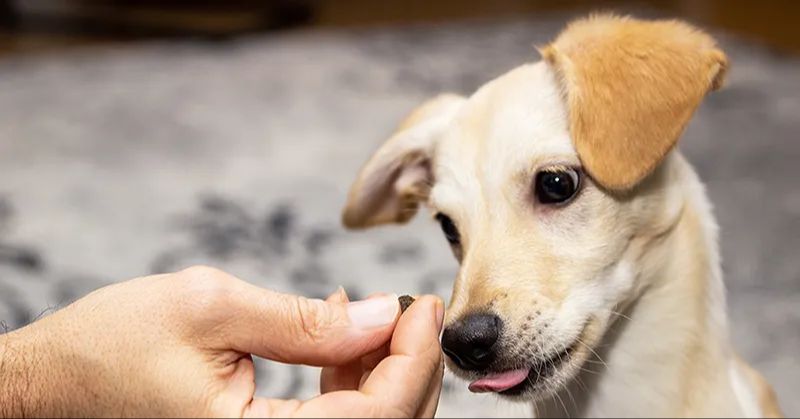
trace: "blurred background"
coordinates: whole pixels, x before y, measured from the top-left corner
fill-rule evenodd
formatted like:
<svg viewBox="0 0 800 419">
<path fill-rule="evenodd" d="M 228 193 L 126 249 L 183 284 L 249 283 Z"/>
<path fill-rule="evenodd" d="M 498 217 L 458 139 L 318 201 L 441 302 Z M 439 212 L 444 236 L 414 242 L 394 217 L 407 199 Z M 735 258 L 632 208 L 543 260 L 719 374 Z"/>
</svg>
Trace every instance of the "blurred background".
<svg viewBox="0 0 800 419">
<path fill-rule="evenodd" d="M 615 11 L 645 17 L 680 17 L 712 31 L 733 61 L 727 88 L 708 97 L 683 138 L 681 147 L 707 184 L 721 227 L 721 242 L 733 336 L 740 353 L 768 377 L 787 415 L 800 415 L 800 400 L 793 396 L 800 385 L 800 265 L 796 258 L 800 243 L 800 142 L 800 2 L 727 0 L 694 1 L 402 0 L 151 1 L 147 0 L 0 0 L 0 331 L 16 329 L 106 284 L 141 275 L 178 269 L 197 263 L 213 265 L 260 285 L 319 298 L 343 285 L 354 299 L 375 291 L 406 293 L 433 292 L 447 299 L 457 266 L 437 228 L 423 215 L 406 227 L 347 234 L 337 223 L 341 207 L 355 172 L 409 110 L 440 91 L 471 92 L 485 82 L 522 63 L 539 59 L 532 45 L 548 42 L 569 20 L 592 11 Z M 447 377 L 439 416 L 528 416 L 528 408 L 465 392 L 466 384 Z M 279 397 L 309 397 L 317 391 L 316 370 L 258 362 L 259 393 Z"/>
</svg>

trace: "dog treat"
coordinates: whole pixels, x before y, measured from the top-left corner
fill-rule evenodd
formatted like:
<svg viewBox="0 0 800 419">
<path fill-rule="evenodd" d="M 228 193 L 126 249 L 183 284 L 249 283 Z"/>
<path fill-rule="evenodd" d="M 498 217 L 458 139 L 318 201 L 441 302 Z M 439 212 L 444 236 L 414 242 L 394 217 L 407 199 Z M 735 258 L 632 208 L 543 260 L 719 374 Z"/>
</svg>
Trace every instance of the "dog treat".
<svg viewBox="0 0 800 419">
<path fill-rule="evenodd" d="M 415 300 L 414 298 L 408 295 L 403 295 L 398 298 L 398 300 L 400 305 L 401 313 L 405 312 L 407 309 Z"/>
</svg>

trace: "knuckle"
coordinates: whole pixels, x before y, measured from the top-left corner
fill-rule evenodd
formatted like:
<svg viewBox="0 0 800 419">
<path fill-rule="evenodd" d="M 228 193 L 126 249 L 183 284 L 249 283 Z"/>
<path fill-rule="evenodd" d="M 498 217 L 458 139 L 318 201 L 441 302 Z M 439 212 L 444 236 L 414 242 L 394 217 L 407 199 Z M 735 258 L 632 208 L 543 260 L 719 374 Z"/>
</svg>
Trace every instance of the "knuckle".
<svg viewBox="0 0 800 419">
<path fill-rule="evenodd" d="M 303 297 L 299 297 L 295 299 L 295 307 L 297 318 L 299 319 L 298 326 L 298 332 L 303 338 L 312 342 L 318 342 L 323 341 L 330 329 L 336 321 L 330 314 L 322 301 L 310 299 Z"/>
<path fill-rule="evenodd" d="M 179 273 L 181 278 L 180 291 L 192 306 L 200 310 L 210 310 L 227 304 L 231 293 L 232 276 L 218 269 L 206 266 L 198 265 L 185 269 Z"/>
<path fill-rule="evenodd" d="M 216 268 L 204 265 L 194 265 L 180 271 L 180 275 L 191 280 L 218 280 L 229 276 L 228 274 Z"/>
</svg>

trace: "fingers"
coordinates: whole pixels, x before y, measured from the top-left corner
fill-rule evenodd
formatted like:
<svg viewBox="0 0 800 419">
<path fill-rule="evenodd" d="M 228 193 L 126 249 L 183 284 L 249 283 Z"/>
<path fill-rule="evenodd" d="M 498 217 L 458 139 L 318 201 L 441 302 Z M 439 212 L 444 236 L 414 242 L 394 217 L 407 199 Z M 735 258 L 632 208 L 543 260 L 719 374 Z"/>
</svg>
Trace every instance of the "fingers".
<svg viewBox="0 0 800 419">
<path fill-rule="evenodd" d="M 362 381 L 364 374 L 369 372 L 383 359 L 388 356 L 389 349 L 387 344 L 366 355 L 359 359 L 342 366 L 330 367 L 323 368 L 320 378 L 320 392 L 323 394 L 334 391 L 351 390 L 358 390 Z"/>
<path fill-rule="evenodd" d="M 435 416 L 438 406 L 443 383 L 444 365 L 444 361 L 442 360 L 432 382 L 430 384 L 426 397 L 418 411 L 415 417 L 424 418 L 432 418 Z"/>
<path fill-rule="evenodd" d="M 362 373 L 359 361 L 353 361 L 343 366 L 329 367 L 323 368 L 320 374 L 320 394 L 323 394 L 336 391 L 349 390 L 356 390 Z"/>
<path fill-rule="evenodd" d="M 390 295 L 359 302 L 345 303 L 346 295 L 340 294 L 328 302 L 275 292 L 260 288 L 239 280 L 213 268 L 195 267 L 180 273 L 190 277 L 186 285 L 195 289 L 194 296 L 198 301 L 193 318 L 202 318 L 195 321 L 210 349 L 242 352 L 281 362 L 319 366 L 343 365 L 375 350 L 390 340 L 399 311 L 399 304 L 396 296 Z"/>
<path fill-rule="evenodd" d="M 326 417 L 331 416 L 354 417 L 397 417 L 432 416 L 435 412 L 442 380 L 442 357 L 438 341 L 443 315 L 442 300 L 429 296 L 418 299 L 399 320 L 389 348 L 391 354 L 379 362 L 367 379 L 360 391 L 332 391 L 305 402 L 293 401 L 255 399 L 245 411 L 245 415 L 251 417 Z"/>
<path fill-rule="evenodd" d="M 391 343 L 389 356 L 378 364 L 360 390 L 376 399 L 380 403 L 395 407 L 410 415 L 416 414 L 429 398 L 428 391 L 432 390 L 438 393 L 439 385 L 430 386 L 442 379 L 440 371 L 442 358 L 439 341 L 439 334 L 441 330 L 444 310 L 442 301 L 436 297 L 426 296 L 417 300 L 398 321 Z"/>
<path fill-rule="evenodd" d="M 384 358 L 388 355 L 389 348 L 387 343 L 374 351 L 364 356 L 345 365 L 329 367 L 323 368 L 320 375 L 320 391 L 322 395 L 333 391 L 352 390 L 358 389 L 365 373 L 370 371 Z M 341 301 L 344 290 L 340 288 L 339 290 L 327 298 L 326 301 Z M 367 299 L 378 298 L 387 294 L 376 293 L 368 296 Z"/>
<path fill-rule="evenodd" d="M 188 314 L 187 333 L 211 350 L 233 351 L 255 355 L 280 362 L 321 366 L 340 366 L 363 358 L 362 371 L 378 362 L 359 390 L 331 391 L 307 402 L 255 399 L 241 412 L 247 415 L 264 416 L 302 416 L 405 417 L 433 412 L 440 389 L 442 356 L 438 338 L 442 327 L 443 305 L 440 299 L 430 296 L 421 297 L 399 318 L 399 304 L 395 295 L 379 296 L 368 300 L 348 303 L 343 292 L 325 301 L 278 293 L 253 286 L 214 269 L 198 267 L 180 273 L 185 279 L 177 289 L 187 298 L 180 301 L 181 310 Z M 389 343 L 388 356 L 378 350 Z M 252 397 L 249 386 L 245 393 Z M 346 384 L 351 388 L 353 379 Z"/>
<path fill-rule="evenodd" d="M 256 354 L 276 361 L 323 366 L 342 365 L 375 350 L 390 339 L 399 310 L 399 306 L 395 295 L 352 303 L 334 303 L 260 290 L 254 287 L 244 306 L 247 313 L 243 314 L 243 326 L 237 340 L 241 344 L 233 349 Z"/>
<path fill-rule="evenodd" d="M 266 418 L 270 417 L 281 418 L 295 417 L 305 418 L 339 417 L 362 418 L 395 417 L 404 417 L 400 413 L 391 414 L 388 408 L 377 405 L 373 399 L 357 391 L 340 391 L 322 395 L 308 401 L 302 402 L 295 400 L 284 400 L 255 398 L 243 412 L 243 418 Z"/>
<path fill-rule="evenodd" d="M 347 364 L 339 366 L 324 367 L 320 374 L 320 393 L 324 394 L 332 391 L 349 390 L 357 389 L 358 380 L 361 374 L 360 360 L 354 360 Z M 340 302 L 345 303 L 349 302 L 349 298 L 343 288 L 339 287 L 336 291 L 327 298 L 325 302 Z"/>
</svg>

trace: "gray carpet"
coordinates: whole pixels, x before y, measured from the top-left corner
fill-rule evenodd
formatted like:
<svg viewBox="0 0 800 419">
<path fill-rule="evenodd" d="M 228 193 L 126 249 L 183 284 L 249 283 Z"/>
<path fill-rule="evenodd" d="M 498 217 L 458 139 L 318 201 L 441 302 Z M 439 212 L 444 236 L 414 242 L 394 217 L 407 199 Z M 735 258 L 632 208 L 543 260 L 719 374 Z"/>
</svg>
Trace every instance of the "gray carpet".
<svg viewBox="0 0 800 419">
<path fill-rule="evenodd" d="M 409 108 L 442 89 L 466 93 L 516 65 L 536 58 L 532 45 L 550 39 L 565 21 L 559 16 L 486 23 L 336 32 L 300 32 L 217 43 L 153 43 L 0 59 L 0 320 L 13 329 L 100 286 L 117 280 L 201 263 L 215 265 L 261 286 L 322 297 L 342 284 L 355 298 L 374 291 L 434 292 L 447 298 L 456 265 L 437 228 L 423 216 L 407 228 L 385 228 L 358 234 L 345 232 L 337 225 L 341 205 L 356 170 Z M 800 339 L 800 203 L 797 163 L 800 159 L 800 60 L 718 33 L 734 64 L 727 89 L 709 98 L 686 133 L 682 147 L 707 184 L 721 224 L 724 265 L 735 341 L 742 355 L 760 369 L 776 387 L 787 414 L 800 415 L 798 351 Z M 260 362 L 258 392 L 276 396 L 308 397 L 316 391 L 316 370 Z M 489 396 L 467 395 L 464 383 L 448 378 L 440 410 L 442 416 L 526 414 L 526 406 L 507 406 Z"/>
</svg>

